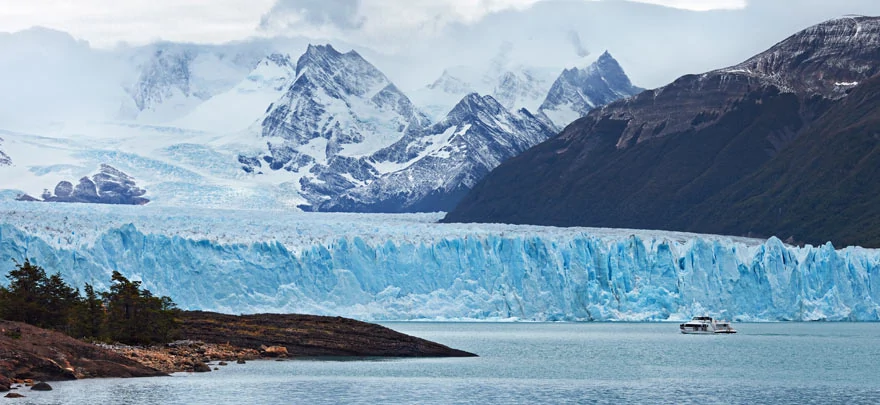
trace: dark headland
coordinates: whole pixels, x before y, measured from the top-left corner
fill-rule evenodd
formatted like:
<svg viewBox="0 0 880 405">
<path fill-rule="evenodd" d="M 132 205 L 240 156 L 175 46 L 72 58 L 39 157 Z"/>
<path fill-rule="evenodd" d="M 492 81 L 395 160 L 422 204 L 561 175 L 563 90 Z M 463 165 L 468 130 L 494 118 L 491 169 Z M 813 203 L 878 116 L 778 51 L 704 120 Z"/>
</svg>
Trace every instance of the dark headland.
<svg viewBox="0 0 880 405">
<path fill-rule="evenodd" d="M 56 332 L 17 322 L 0 320 L 0 391 L 9 390 L 10 386 L 27 381 L 58 381 L 88 378 L 161 376 L 180 371 L 211 371 L 204 364 L 213 361 L 231 362 L 267 358 L 294 358 L 437 357 L 472 357 L 476 355 L 398 332 L 379 325 L 338 317 L 280 314 L 230 315 L 197 311 L 180 312 L 180 340 L 169 344 L 144 347 L 87 343 Z"/>
</svg>

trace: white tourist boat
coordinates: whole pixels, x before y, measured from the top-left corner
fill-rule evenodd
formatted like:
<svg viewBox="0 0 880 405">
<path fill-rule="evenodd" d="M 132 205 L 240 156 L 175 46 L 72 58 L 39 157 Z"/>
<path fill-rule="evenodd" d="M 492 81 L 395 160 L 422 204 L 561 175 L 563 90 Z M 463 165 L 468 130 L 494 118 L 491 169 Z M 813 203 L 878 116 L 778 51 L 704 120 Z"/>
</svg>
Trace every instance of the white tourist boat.
<svg viewBox="0 0 880 405">
<path fill-rule="evenodd" d="M 705 316 L 695 316 L 688 322 L 680 324 L 680 331 L 684 334 L 728 334 L 737 333 L 736 329 L 733 329 L 730 323 L 726 321 L 717 321 L 711 317 Z"/>
</svg>

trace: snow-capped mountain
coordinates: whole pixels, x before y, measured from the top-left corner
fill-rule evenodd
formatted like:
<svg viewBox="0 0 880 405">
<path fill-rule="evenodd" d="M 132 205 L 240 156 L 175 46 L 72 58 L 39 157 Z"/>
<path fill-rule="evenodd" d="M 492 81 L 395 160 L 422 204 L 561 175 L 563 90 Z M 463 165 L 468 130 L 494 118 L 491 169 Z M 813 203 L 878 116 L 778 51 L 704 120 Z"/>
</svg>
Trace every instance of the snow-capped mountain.
<svg viewBox="0 0 880 405">
<path fill-rule="evenodd" d="M 137 69 L 137 78 L 125 88 L 131 98 L 120 107 L 119 117 L 144 123 L 163 124 L 185 116 L 203 102 L 236 86 L 257 64 L 267 54 L 260 46 L 246 47 L 201 46 L 197 45 L 169 43 L 160 43 L 135 51 L 131 58 Z"/>
<path fill-rule="evenodd" d="M 481 178 L 503 161 L 550 137 L 554 131 L 525 110 L 513 114 L 491 96 L 466 95 L 442 122 L 429 127 L 429 121 L 386 76 L 355 52 L 341 53 L 328 45 L 309 47 L 296 64 L 296 77 L 284 95 L 270 107 L 262 124 L 262 137 L 267 140 L 268 149 L 256 155 L 242 153 L 239 160 L 244 170 L 257 176 L 276 171 L 299 185 L 299 194 L 308 202 L 300 207 L 309 210 L 399 212 L 448 210 Z M 459 85 L 449 82 L 442 85 L 448 90 Z"/>
<path fill-rule="evenodd" d="M 92 175 L 104 163 L 136 177 L 141 186 L 149 190 L 151 203 L 214 206 L 228 200 L 227 205 L 251 208 L 354 209 L 393 211 L 452 209 L 453 203 L 493 167 L 549 136 L 548 119 L 535 113 L 559 70 L 511 66 L 501 54 L 489 62 L 489 68 L 450 68 L 430 89 L 445 105 L 434 124 L 390 79 L 356 52 L 340 53 L 330 46 L 307 46 L 296 42 L 256 41 L 218 45 L 160 43 L 102 54 L 53 31 L 38 39 L 59 45 L 92 64 L 114 71 L 106 92 L 100 92 L 101 106 L 115 115 L 85 114 L 81 122 L 31 131 L 9 132 L 0 158 L 14 156 L 18 167 L 9 168 L 3 186 L 7 195 L 41 196 L 44 189 Z M 277 48 L 306 50 L 296 62 Z M 491 97 L 467 96 L 476 89 Z M 471 110 L 466 118 L 460 110 L 465 106 Z"/>
<path fill-rule="evenodd" d="M 168 124 L 178 127 L 221 133 L 228 133 L 243 130 L 261 121 L 269 106 L 283 96 L 296 76 L 296 64 L 286 55 L 274 53 L 260 60 L 254 69 L 232 89 L 214 96 L 197 106 L 187 115 Z"/>
<path fill-rule="evenodd" d="M 461 197 L 483 177 L 502 162 L 545 140 L 554 134 L 553 130 L 524 109 L 513 114 L 491 96 L 483 96 L 473 93 L 463 98 L 443 120 L 421 131 L 412 131 L 395 144 L 376 153 L 372 157 L 380 171 L 387 173 L 369 184 L 349 190 L 320 207 L 322 211 L 380 212 L 445 211 L 452 209 Z"/>
<path fill-rule="evenodd" d="M 366 159 L 369 155 L 398 141 L 409 131 L 419 129 L 429 121 L 388 78 L 356 52 L 339 53 L 331 45 L 321 46 L 310 46 L 297 62 L 295 79 L 282 97 L 270 106 L 262 124 L 262 136 L 268 140 L 268 151 L 258 158 L 241 157 L 241 161 L 250 171 L 259 172 L 282 170 L 299 174 L 301 193 L 313 205 L 345 190 L 370 182 L 380 174 Z"/>
<path fill-rule="evenodd" d="M 234 86 L 193 104 L 191 110 L 177 120 L 153 123 L 146 109 L 134 121 L 88 122 L 47 133 L 4 132 L 3 153 L 20 159 L 4 173 L 4 196 L 29 195 L 39 197 L 63 182 L 62 194 L 80 178 L 91 177 L 97 167 L 107 164 L 137 178 L 139 186 L 150 191 L 151 204 L 211 207 L 340 209 L 340 196 L 350 190 L 346 201 L 364 209 L 392 211 L 450 209 L 452 202 L 497 164 L 549 136 L 549 130 L 526 111 L 511 113 L 491 97 L 465 97 L 462 106 L 471 110 L 466 118 L 460 108 L 435 127 L 384 74 L 355 52 L 341 53 L 329 46 L 309 46 L 296 63 L 281 53 L 262 57 Z M 208 81 L 194 78 L 199 58 L 218 63 L 238 54 L 229 50 L 180 47 L 186 51 L 166 58 L 181 63 L 155 63 L 157 77 L 147 89 L 172 88 L 174 94 L 183 95 L 183 87 Z M 384 191 L 380 198 L 362 193 L 373 183 L 378 190 L 392 187 L 404 176 L 416 176 L 401 183 L 407 197 L 397 201 Z M 174 97 L 165 100 L 163 93 L 144 91 L 142 100 L 160 101 L 155 112 L 174 105 Z M 395 201 L 401 202 L 399 207 L 389 206 Z"/>
<path fill-rule="evenodd" d="M 562 128 L 578 118 L 584 116 L 591 110 L 616 100 L 637 94 L 645 89 L 634 86 L 618 62 L 606 50 L 594 63 L 583 69 L 575 68 L 565 69 L 553 84 L 540 107 L 540 112 L 552 121 L 558 128 Z"/>
</svg>

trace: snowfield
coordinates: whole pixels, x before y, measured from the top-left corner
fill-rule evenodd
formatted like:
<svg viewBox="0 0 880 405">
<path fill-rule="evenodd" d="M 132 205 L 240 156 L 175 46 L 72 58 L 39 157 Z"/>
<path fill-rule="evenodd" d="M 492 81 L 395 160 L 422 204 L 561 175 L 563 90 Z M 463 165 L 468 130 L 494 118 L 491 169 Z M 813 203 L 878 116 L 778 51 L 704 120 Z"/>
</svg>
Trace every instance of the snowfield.
<svg viewBox="0 0 880 405">
<path fill-rule="evenodd" d="M 141 281 L 155 294 L 172 296 L 181 307 L 234 313 L 291 312 L 346 316 L 367 320 L 611 320 L 644 321 L 678 320 L 705 313 L 735 320 L 880 320 L 880 251 L 853 247 L 837 250 L 832 245 L 799 247 L 787 246 L 777 239 L 762 240 L 658 231 L 520 226 L 497 224 L 435 224 L 442 214 L 365 215 L 125 206 L 4 202 L 0 204 L 0 271 L 6 272 L 26 257 L 80 287 L 87 282 L 104 289 L 113 269 Z"/>
</svg>

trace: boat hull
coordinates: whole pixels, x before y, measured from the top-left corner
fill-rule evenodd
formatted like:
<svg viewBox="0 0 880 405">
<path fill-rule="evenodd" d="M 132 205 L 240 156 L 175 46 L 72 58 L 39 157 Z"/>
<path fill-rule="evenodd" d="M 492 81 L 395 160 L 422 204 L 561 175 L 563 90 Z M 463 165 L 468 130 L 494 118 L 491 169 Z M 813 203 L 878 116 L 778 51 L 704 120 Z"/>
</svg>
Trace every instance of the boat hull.
<svg viewBox="0 0 880 405">
<path fill-rule="evenodd" d="M 681 330 L 682 335 L 683 334 L 709 335 L 720 334 L 734 334 L 738 331 L 731 329 L 726 329 L 724 330 Z"/>
</svg>

